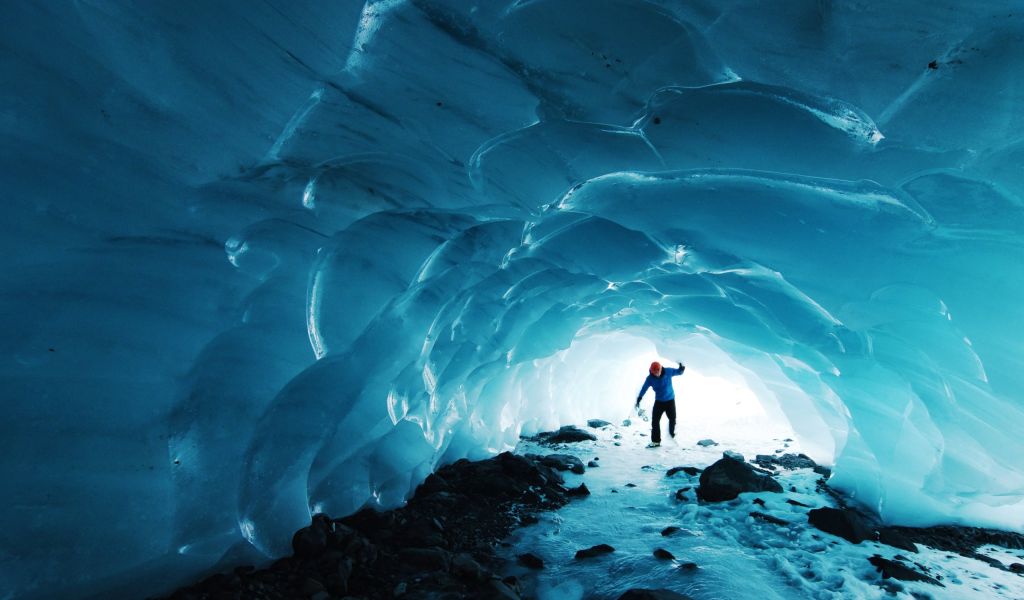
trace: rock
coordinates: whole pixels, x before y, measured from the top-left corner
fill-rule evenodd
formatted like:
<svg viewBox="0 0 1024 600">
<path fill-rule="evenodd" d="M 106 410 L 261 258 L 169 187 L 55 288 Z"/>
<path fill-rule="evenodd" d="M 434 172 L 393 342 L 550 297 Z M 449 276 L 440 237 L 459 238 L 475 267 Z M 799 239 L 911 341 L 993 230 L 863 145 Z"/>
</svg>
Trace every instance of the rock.
<svg viewBox="0 0 1024 600">
<path fill-rule="evenodd" d="M 827 467 L 819 465 L 813 466 L 813 471 L 827 479 L 831 476 L 831 469 Z"/>
<path fill-rule="evenodd" d="M 781 485 L 770 476 L 758 473 L 751 466 L 727 453 L 724 458 L 711 465 L 701 473 L 697 495 L 699 499 L 709 502 L 716 502 L 735 499 L 740 493 L 749 492 L 783 492 Z"/>
<path fill-rule="evenodd" d="M 900 531 L 885 527 L 879 530 L 878 542 L 915 553 L 919 552 L 916 545 Z"/>
<path fill-rule="evenodd" d="M 1012 572 L 1020 574 L 1024 574 L 1024 564 L 1015 562 L 1009 565 L 1008 569 Z"/>
<path fill-rule="evenodd" d="M 669 536 L 681 530 L 676 526 L 669 526 L 662 530 L 661 533 L 662 536 Z"/>
<path fill-rule="evenodd" d="M 613 547 L 607 544 L 600 544 L 589 548 L 577 551 L 575 555 L 575 559 L 583 559 L 596 557 L 611 553 L 615 551 Z"/>
<path fill-rule="evenodd" d="M 569 489 L 566 495 L 573 497 L 583 497 L 591 495 L 590 491 L 587 487 L 585 483 L 581 483 L 578 487 Z"/>
<path fill-rule="evenodd" d="M 598 438 L 593 434 L 578 428 L 572 425 L 562 426 L 558 431 L 540 433 L 531 439 L 544 444 L 575 443 L 585 441 L 594 441 Z"/>
<path fill-rule="evenodd" d="M 328 534 L 332 524 L 328 518 L 318 514 L 313 517 L 311 525 L 298 530 L 293 536 L 292 545 L 295 556 L 306 558 L 318 556 L 327 549 Z"/>
<path fill-rule="evenodd" d="M 779 518 L 763 513 L 756 511 L 750 513 L 751 517 L 770 523 L 777 525 L 788 525 L 789 522 Z"/>
<path fill-rule="evenodd" d="M 588 427 L 595 428 L 599 428 L 606 427 L 611 425 L 611 423 L 607 421 L 599 419 L 591 419 L 587 421 Z"/>
<path fill-rule="evenodd" d="M 633 588 L 621 595 L 617 600 L 693 600 L 688 596 L 680 593 L 665 589 L 653 589 Z"/>
<path fill-rule="evenodd" d="M 517 561 L 519 564 L 531 569 L 535 569 L 539 570 L 544 568 L 544 563 L 541 558 L 531 553 L 526 553 L 518 556 Z"/>
<path fill-rule="evenodd" d="M 874 555 L 868 559 L 871 564 L 875 566 L 882 575 L 883 579 L 892 578 L 898 579 L 904 581 L 920 581 L 942 587 L 946 587 L 941 582 L 930 576 L 919 572 L 898 561 L 888 560 L 878 555 Z"/>
<path fill-rule="evenodd" d="M 755 498 L 752 502 L 757 505 L 758 505 L 765 508 L 766 504 L 764 500 L 760 498 Z"/>
<path fill-rule="evenodd" d="M 399 558 L 407 564 L 415 565 L 429 570 L 448 571 L 451 559 L 450 554 L 444 550 L 438 547 L 430 548 L 404 548 L 399 551 Z"/>
<path fill-rule="evenodd" d="M 697 476 L 702 470 L 698 468 L 690 466 L 678 466 L 669 469 L 666 473 L 666 477 L 671 477 L 679 472 L 683 472 L 690 476 Z"/>
<path fill-rule="evenodd" d="M 303 582 L 301 586 L 301 593 L 307 597 L 325 591 L 323 584 L 319 581 L 311 577 L 307 577 Z"/>
<path fill-rule="evenodd" d="M 699 441 L 698 440 L 697 445 L 704 447 L 715 446 L 719 445 L 714 440 L 710 439 L 703 439 Z"/>
<path fill-rule="evenodd" d="M 810 508 L 810 506 L 795 500 L 791 499 L 787 499 L 786 502 L 791 505 L 801 507 Z"/>
<path fill-rule="evenodd" d="M 577 474 L 583 474 L 585 470 L 583 463 L 578 457 L 566 454 L 552 454 L 545 456 L 541 456 L 528 453 L 527 458 L 532 458 L 544 465 L 560 471 L 570 471 Z"/>
<path fill-rule="evenodd" d="M 613 439 L 617 440 L 622 439 L 622 438 L 621 434 L 617 433 L 613 435 Z"/>
<path fill-rule="evenodd" d="M 619 442 L 614 442 L 613 445 L 616 446 L 621 446 L 621 443 Z"/>
<path fill-rule="evenodd" d="M 661 548 L 658 548 L 653 551 L 653 556 L 660 559 L 665 560 L 674 560 L 675 558 L 673 554 L 666 550 Z"/>
<path fill-rule="evenodd" d="M 688 498 L 685 493 L 689 488 L 684 488 L 676 491 L 675 496 L 676 501 L 688 501 Z"/>
<path fill-rule="evenodd" d="M 760 466 L 766 468 L 772 468 L 776 466 L 791 470 L 803 468 L 813 468 L 817 466 L 815 462 L 804 454 L 784 454 L 780 456 L 762 455 L 756 455 L 754 461 Z"/>
<path fill-rule="evenodd" d="M 723 453 L 723 457 L 730 458 L 737 461 L 741 462 L 745 462 L 745 458 L 741 453 L 731 450 L 727 450 Z"/>
<path fill-rule="evenodd" d="M 465 579 L 476 581 L 484 581 L 489 579 L 489 573 L 467 553 L 458 553 L 452 558 L 451 565 L 451 572 L 458 577 Z"/>
<path fill-rule="evenodd" d="M 597 468 L 600 464 L 594 460 L 590 460 L 587 464 L 588 469 L 589 468 Z"/>
<path fill-rule="evenodd" d="M 505 583 L 499 580 L 492 580 L 490 583 L 490 587 L 491 595 L 487 595 L 489 599 L 492 598 L 496 600 L 520 600 L 520 595 L 513 590 Z"/>
<path fill-rule="evenodd" d="M 855 544 L 861 543 L 861 541 L 874 539 L 874 529 L 869 519 L 860 513 L 851 509 L 838 509 L 825 507 L 809 511 L 808 516 L 809 523 L 820 530 L 845 539 Z"/>
<path fill-rule="evenodd" d="M 678 569 L 682 571 L 686 571 L 690 572 L 698 570 L 699 568 L 697 564 L 693 562 L 687 562 L 679 564 Z"/>
<path fill-rule="evenodd" d="M 633 483 L 627 483 L 623 486 L 629 488 L 633 488 L 637 487 L 637 485 Z"/>
</svg>

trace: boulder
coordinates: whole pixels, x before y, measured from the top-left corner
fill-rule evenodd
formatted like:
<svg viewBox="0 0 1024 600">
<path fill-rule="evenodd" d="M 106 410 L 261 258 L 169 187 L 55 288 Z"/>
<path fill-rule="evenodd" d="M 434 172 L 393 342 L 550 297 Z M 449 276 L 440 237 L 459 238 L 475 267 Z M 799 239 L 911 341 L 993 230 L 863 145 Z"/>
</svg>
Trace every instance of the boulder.
<svg viewBox="0 0 1024 600">
<path fill-rule="evenodd" d="M 871 520 L 859 512 L 852 509 L 839 509 L 826 507 L 808 511 L 808 519 L 810 524 L 822 531 L 845 539 L 855 544 L 875 538 L 875 530 Z"/>
<path fill-rule="evenodd" d="M 526 553 L 518 556 L 517 561 L 519 564 L 531 569 L 535 569 L 539 570 L 544 568 L 544 563 L 541 558 L 531 553 Z"/>
<path fill-rule="evenodd" d="M 418 566 L 429 570 L 442 571 L 447 571 L 451 560 L 450 554 L 444 550 L 438 547 L 430 548 L 404 548 L 400 550 L 399 557 L 404 563 Z"/>
<path fill-rule="evenodd" d="M 757 511 L 750 512 L 750 516 L 756 519 L 760 520 L 777 525 L 788 525 L 789 522 L 779 518 Z"/>
<path fill-rule="evenodd" d="M 673 554 L 666 550 L 661 548 L 658 548 L 653 551 L 653 556 L 659 559 L 664 560 L 674 560 L 675 558 Z"/>
<path fill-rule="evenodd" d="M 882 574 L 883 579 L 893 578 L 905 581 L 919 581 L 942 587 L 946 587 L 941 582 L 930 576 L 910 568 L 905 564 L 899 561 L 886 559 L 878 555 L 874 555 L 867 560 Z"/>
<path fill-rule="evenodd" d="M 577 551 L 575 555 L 575 559 L 583 559 L 596 557 L 611 553 L 615 551 L 613 547 L 607 544 L 601 544 Z"/>
<path fill-rule="evenodd" d="M 587 467 L 590 468 L 595 468 L 599 466 L 599 464 L 596 460 L 592 460 L 587 463 Z"/>
<path fill-rule="evenodd" d="M 735 499 L 740 493 L 749 492 L 783 492 L 781 485 L 770 476 L 755 471 L 753 467 L 727 453 L 724 458 L 711 465 L 702 472 L 699 480 L 700 484 L 696 492 L 699 499 L 708 502 L 717 502 Z"/>
<path fill-rule="evenodd" d="M 543 432 L 531 439 L 544 444 L 573 443 L 585 441 L 594 441 L 598 438 L 593 434 L 578 428 L 572 425 L 568 425 L 560 428 L 559 430 L 551 432 Z"/>
<path fill-rule="evenodd" d="M 689 476 L 697 476 L 702 470 L 698 468 L 690 466 L 678 466 L 669 469 L 666 473 L 666 477 L 671 477 L 679 472 L 683 472 Z"/>
<path fill-rule="evenodd" d="M 692 598 L 684 594 L 665 589 L 653 589 L 633 588 L 621 595 L 617 600 L 692 600 Z"/>
<path fill-rule="evenodd" d="M 815 468 L 817 465 L 814 461 L 804 454 L 794 454 L 788 453 L 780 456 L 764 455 L 756 455 L 753 461 L 763 468 L 770 468 L 779 467 L 792 470 L 803 468 Z"/>
<path fill-rule="evenodd" d="M 599 428 L 606 427 L 611 425 L 611 423 L 607 421 L 599 419 L 591 419 L 587 421 L 588 427 L 595 428 Z"/>
<path fill-rule="evenodd" d="M 681 530 L 676 526 L 669 526 L 662 530 L 661 533 L 662 536 L 669 536 Z"/>
<path fill-rule="evenodd" d="M 581 460 L 576 456 L 564 454 L 552 454 L 544 456 L 529 454 L 526 457 L 536 460 L 541 464 L 560 471 L 570 471 L 577 474 L 584 474 L 585 468 Z"/>
<path fill-rule="evenodd" d="M 697 445 L 704 447 L 715 446 L 719 445 L 714 440 L 710 439 L 703 439 L 699 441 L 698 440 Z"/>
<path fill-rule="evenodd" d="M 571 497 L 583 497 L 591 495 L 590 491 L 587 487 L 585 483 L 581 483 L 578 487 L 569 489 L 566 494 Z"/>
</svg>

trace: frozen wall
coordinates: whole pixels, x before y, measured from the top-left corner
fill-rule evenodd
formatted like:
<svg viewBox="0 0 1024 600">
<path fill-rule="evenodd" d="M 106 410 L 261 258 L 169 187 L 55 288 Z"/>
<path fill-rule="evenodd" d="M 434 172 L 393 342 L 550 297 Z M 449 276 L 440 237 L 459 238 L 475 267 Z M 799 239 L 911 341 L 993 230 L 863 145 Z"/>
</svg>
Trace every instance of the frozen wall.
<svg viewBox="0 0 1024 600">
<path fill-rule="evenodd" d="M 834 484 L 899 523 L 962 522 L 1024 529 L 1024 351 L 1024 204 L 1024 7 L 1020 3 L 680 2 L 545 0 L 470 3 L 460 0 L 192 3 L 20 2 L 6 6 L 0 44 L 0 179 L 3 183 L 2 363 L 0 587 L 9 597 L 108 594 L 123 583 L 153 592 L 218 562 L 280 553 L 313 509 L 339 514 L 366 505 L 394 506 L 439 462 L 499 451 L 523 433 L 592 416 L 616 417 L 632 402 L 635 357 L 685 358 L 692 372 L 743 378 L 772 415 L 787 419 L 804 444 L 836 462 Z"/>
</svg>

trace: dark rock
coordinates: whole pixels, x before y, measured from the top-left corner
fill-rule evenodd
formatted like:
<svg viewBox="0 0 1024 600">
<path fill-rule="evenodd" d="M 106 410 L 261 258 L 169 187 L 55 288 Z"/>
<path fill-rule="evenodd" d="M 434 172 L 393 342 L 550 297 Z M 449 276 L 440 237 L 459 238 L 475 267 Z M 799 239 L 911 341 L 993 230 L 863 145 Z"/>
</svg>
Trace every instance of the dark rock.
<svg viewBox="0 0 1024 600">
<path fill-rule="evenodd" d="M 327 548 L 327 537 L 328 529 L 322 524 L 318 524 L 314 518 L 313 524 L 301 529 L 294 534 L 292 540 L 292 546 L 295 556 L 299 557 L 308 558 L 318 556 L 324 552 Z"/>
<path fill-rule="evenodd" d="M 886 527 L 879 529 L 879 534 L 878 541 L 883 544 L 916 553 L 918 552 L 916 545 L 905 535 L 898 530 Z"/>
<path fill-rule="evenodd" d="M 811 508 L 810 505 L 807 505 L 798 501 L 791 499 L 787 499 L 786 502 L 791 505 L 800 507 Z"/>
<path fill-rule="evenodd" d="M 740 462 L 744 462 L 745 460 L 744 456 L 740 453 L 732 450 L 727 450 L 723 452 L 723 457 L 732 459 Z"/>
<path fill-rule="evenodd" d="M 845 539 L 855 544 L 860 543 L 861 541 L 874 539 L 874 528 L 871 520 L 859 512 L 852 509 L 838 509 L 825 507 L 808 511 L 808 517 L 809 523 L 820 530 Z"/>
<path fill-rule="evenodd" d="M 662 530 L 661 533 L 662 536 L 669 536 L 681 530 L 676 526 L 669 526 Z"/>
<path fill-rule="evenodd" d="M 600 556 L 611 553 L 615 551 L 613 547 L 607 544 L 600 544 L 589 548 L 577 551 L 575 555 L 575 559 L 582 559 Z"/>
<path fill-rule="evenodd" d="M 531 569 L 535 569 L 539 570 L 544 568 L 544 563 L 541 558 L 531 553 L 526 553 L 518 556 L 517 561 L 519 564 Z"/>
<path fill-rule="evenodd" d="M 306 578 L 303 582 L 300 588 L 301 592 L 306 596 L 311 596 L 317 593 L 325 591 L 323 584 L 319 581 L 313 578 Z"/>
<path fill-rule="evenodd" d="M 653 556 L 660 559 L 665 560 L 674 560 L 675 558 L 673 554 L 666 550 L 661 548 L 658 548 L 653 551 Z"/>
<path fill-rule="evenodd" d="M 675 495 L 675 499 L 680 502 L 685 502 L 689 500 L 688 496 L 684 493 L 684 490 L 677 490 L 676 494 Z"/>
<path fill-rule="evenodd" d="M 529 454 L 526 457 L 536 460 L 544 465 L 560 471 L 570 471 L 577 474 L 583 474 L 585 470 L 583 463 L 578 457 L 566 454 L 552 454 L 544 456 Z"/>
<path fill-rule="evenodd" d="M 636 484 L 631 483 L 627 483 L 623 486 L 629 488 L 633 488 L 637 487 Z"/>
<path fill-rule="evenodd" d="M 591 419 L 587 421 L 588 427 L 595 428 L 600 428 L 612 425 L 607 421 L 599 419 Z"/>
<path fill-rule="evenodd" d="M 1020 574 L 1024 574 L 1024 564 L 1015 562 L 1009 565 L 1008 569 L 1012 572 Z"/>
<path fill-rule="evenodd" d="M 520 600 L 519 594 L 508 586 L 504 581 L 494 579 L 490 581 L 488 598 L 496 600 Z"/>
<path fill-rule="evenodd" d="M 666 473 L 666 477 L 671 477 L 679 472 L 683 472 L 690 476 L 697 476 L 702 470 L 698 468 L 690 466 L 678 466 L 669 469 Z"/>
<path fill-rule="evenodd" d="M 590 491 L 585 484 L 586 483 L 581 483 L 578 487 L 569 489 L 566 495 L 573 497 L 583 497 L 591 495 Z"/>
<path fill-rule="evenodd" d="M 823 476 L 826 479 L 830 477 L 832 472 L 830 468 L 821 465 L 817 465 L 813 467 L 813 471 L 818 474 Z"/>
<path fill-rule="evenodd" d="M 429 570 L 436 570 L 447 571 L 449 567 L 451 559 L 450 554 L 441 548 L 434 547 L 432 548 L 405 548 L 399 551 L 399 557 L 404 563 L 422 567 Z"/>
<path fill-rule="evenodd" d="M 1024 549 L 1024 534 L 990 529 L 949 525 L 942 525 L 932 527 L 920 528 L 896 526 L 888 527 L 890 531 L 901 533 L 908 539 L 915 543 L 925 545 L 940 550 L 955 552 L 963 556 L 971 557 L 978 547 L 985 545 L 995 545 L 1010 549 Z"/>
<path fill-rule="evenodd" d="M 755 498 L 752 502 L 757 505 L 758 505 L 765 508 L 766 504 L 764 500 L 760 498 Z"/>
<path fill-rule="evenodd" d="M 804 454 L 782 454 L 781 456 L 761 455 L 760 454 L 755 456 L 754 462 L 764 468 L 772 468 L 779 467 L 787 469 L 813 468 L 817 466 L 815 462 Z"/>
<path fill-rule="evenodd" d="M 779 518 L 763 513 L 756 511 L 750 512 L 750 516 L 756 519 L 760 520 L 777 525 L 788 525 L 789 522 Z"/>
<path fill-rule="evenodd" d="M 587 463 L 587 467 L 590 468 L 595 468 L 599 466 L 599 463 L 594 460 L 592 460 Z"/>
<path fill-rule="evenodd" d="M 709 502 L 715 502 L 735 499 L 740 493 L 749 492 L 782 492 L 782 486 L 771 477 L 757 472 L 748 464 L 731 456 L 728 455 L 707 468 L 701 473 L 697 495 L 699 499 Z"/>
<path fill-rule="evenodd" d="M 540 433 L 531 439 L 540 443 L 545 444 L 573 443 L 585 441 L 595 441 L 597 438 L 594 434 L 580 429 L 572 425 L 562 426 L 558 431 Z"/>
<path fill-rule="evenodd" d="M 718 444 L 714 440 L 710 439 L 703 439 L 699 441 L 698 440 L 697 445 L 705 447 L 713 446 L 717 446 Z"/>
<path fill-rule="evenodd" d="M 633 588 L 621 595 L 617 600 L 693 600 L 688 596 L 680 593 L 665 589 L 653 589 Z"/>
<path fill-rule="evenodd" d="M 930 576 L 919 572 L 898 561 L 888 560 L 878 555 L 874 555 L 868 559 L 871 564 L 875 566 L 882 575 L 883 579 L 893 578 L 905 581 L 920 581 L 942 587 L 946 587 L 941 582 Z"/>
<path fill-rule="evenodd" d="M 695 571 L 699 568 L 697 564 L 693 562 L 687 562 L 679 564 L 678 569 L 682 571 L 691 571 L 689 572 Z"/>
<path fill-rule="evenodd" d="M 469 580 L 482 582 L 488 580 L 490 575 L 469 553 L 458 553 L 452 558 L 451 565 L 451 572 L 458 577 Z"/>
</svg>

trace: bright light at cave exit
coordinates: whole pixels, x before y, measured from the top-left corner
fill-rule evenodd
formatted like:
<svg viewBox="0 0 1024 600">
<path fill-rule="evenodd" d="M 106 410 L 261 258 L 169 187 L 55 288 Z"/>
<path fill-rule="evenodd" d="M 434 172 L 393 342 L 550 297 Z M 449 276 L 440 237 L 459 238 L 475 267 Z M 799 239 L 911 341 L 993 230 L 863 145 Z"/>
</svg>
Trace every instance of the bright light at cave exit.
<svg viewBox="0 0 1024 600">
<path fill-rule="evenodd" d="M 566 376 L 573 382 L 569 385 L 554 384 L 552 402 L 560 406 L 558 422 L 582 424 L 589 418 L 600 418 L 617 424 L 629 417 L 640 427 L 646 427 L 647 423 L 638 423 L 632 408 L 653 360 L 667 367 L 676 367 L 679 360 L 686 366 L 685 372 L 673 380 L 677 410 L 677 437 L 687 443 L 706 437 L 793 437 L 792 428 L 778 410 L 771 410 L 777 404 L 757 378 L 705 336 L 693 335 L 680 342 L 654 342 L 647 338 L 625 333 L 610 333 L 578 338 L 568 349 L 545 361 L 556 382 Z M 650 415 L 654 400 L 654 392 L 648 389 L 640 405 Z M 667 419 L 662 420 L 663 431 L 667 432 Z"/>
</svg>

